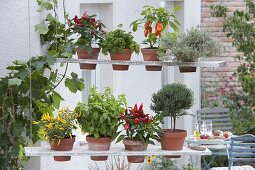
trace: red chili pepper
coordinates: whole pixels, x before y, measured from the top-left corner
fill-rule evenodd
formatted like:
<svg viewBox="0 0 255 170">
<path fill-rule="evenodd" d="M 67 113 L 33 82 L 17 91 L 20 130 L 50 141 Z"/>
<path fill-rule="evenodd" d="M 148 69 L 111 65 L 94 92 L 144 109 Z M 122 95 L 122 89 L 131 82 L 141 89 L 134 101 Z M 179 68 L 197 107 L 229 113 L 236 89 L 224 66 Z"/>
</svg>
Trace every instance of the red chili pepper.
<svg viewBox="0 0 255 170">
<path fill-rule="evenodd" d="M 77 25 L 81 27 L 85 26 L 81 23 L 77 24 Z"/>
<path fill-rule="evenodd" d="M 140 117 L 139 116 L 139 112 L 138 114 L 137 112 L 132 115 L 136 118 Z"/>
<path fill-rule="evenodd" d="M 91 26 L 94 27 L 95 27 L 95 18 L 91 18 Z"/>
<path fill-rule="evenodd" d="M 135 104 L 133 109 L 132 110 L 134 113 L 137 112 L 137 104 Z"/>
<path fill-rule="evenodd" d="M 74 20 L 75 23 L 77 24 L 81 23 L 80 22 L 77 15 L 75 15 Z"/>
<path fill-rule="evenodd" d="M 139 118 L 135 118 L 134 121 L 135 124 L 138 124 L 140 122 Z"/>
<path fill-rule="evenodd" d="M 139 111 L 142 111 L 143 109 L 143 103 L 142 103 L 139 108 Z"/>
</svg>

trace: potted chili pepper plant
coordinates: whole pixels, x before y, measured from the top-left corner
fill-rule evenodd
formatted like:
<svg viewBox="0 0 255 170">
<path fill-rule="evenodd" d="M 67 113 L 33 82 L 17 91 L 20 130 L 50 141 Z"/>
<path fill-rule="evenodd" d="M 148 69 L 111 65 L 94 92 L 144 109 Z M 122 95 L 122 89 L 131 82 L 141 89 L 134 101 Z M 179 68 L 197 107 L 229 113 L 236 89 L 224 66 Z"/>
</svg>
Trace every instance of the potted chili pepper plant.
<svg viewBox="0 0 255 170">
<path fill-rule="evenodd" d="M 142 103 L 138 109 L 138 107 L 136 103 L 133 108 L 130 108 L 125 111 L 126 112 L 121 114 L 122 123 L 123 123 L 124 130 L 126 133 L 125 135 L 123 134 L 118 137 L 117 142 L 123 140 L 124 145 L 126 150 L 137 151 L 143 151 L 147 149 L 147 145 L 150 144 L 154 144 L 154 140 L 158 140 L 159 142 L 159 138 L 158 134 L 160 131 L 159 121 L 158 121 L 157 117 L 153 117 L 149 114 L 145 114 L 143 110 L 143 105 Z M 140 163 L 144 162 L 144 160 L 145 156 L 127 156 L 128 160 L 128 162 L 133 163 Z"/>
<path fill-rule="evenodd" d="M 78 34 L 78 40 L 74 43 L 77 47 L 76 51 L 79 59 L 93 59 L 97 60 L 100 50 L 100 41 L 104 39 L 106 33 L 104 30 L 105 26 L 102 22 L 101 20 L 96 20 L 96 15 L 88 15 L 85 11 L 80 19 L 77 15 L 71 20 L 69 20 L 69 26 L 72 31 L 74 34 Z M 93 70 L 96 68 L 96 64 L 88 64 L 80 63 L 80 68 L 83 69 Z M 99 46 L 99 48 L 94 48 L 95 44 Z"/>
<path fill-rule="evenodd" d="M 142 43 L 150 46 L 147 48 L 142 48 L 141 51 L 143 55 L 144 61 L 159 61 L 157 54 L 157 49 L 158 49 L 157 45 L 158 39 L 163 31 L 164 30 L 169 26 L 173 28 L 174 30 L 178 32 L 179 31 L 178 26 L 180 25 L 174 14 L 180 8 L 178 7 L 174 8 L 171 12 L 161 7 L 160 8 L 156 8 L 151 6 L 144 6 L 140 14 L 143 17 L 131 23 L 131 25 L 133 29 L 133 31 L 137 31 L 138 30 L 138 26 L 142 27 L 144 30 L 144 35 L 147 39 Z M 163 66 L 145 66 L 146 70 L 149 71 L 161 71 L 162 67 Z"/>
<path fill-rule="evenodd" d="M 51 148 L 52 150 L 61 151 L 68 151 L 73 149 L 73 145 L 75 141 L 75 137 L 76 136 L 72 135 L 72 130 L 77 128 L 75 124 L 76 116 L 75 112 L 73 112 L 67 109 L 62 109 L 62 110 L 58 112 L 57 116 L 55 117 L 51 114 L 47 113 L 43 114 L 40 120 L 38 121 L 34 121 L 33 124 L 39 127 L 38 136 L 43 140 L 47 140 L 50 142 Z M 71 158 L 71 156 L 54 156 L 54 160 L 57 161 L 69 161 Z"/>
<path fill-rule="evenodd" d="M 180 129 L 176 129 L 176 119 L 180 117 L 188 114 L 185 110 L 189 109 L 193 104 L 194 100 L 194 98 L 193 91 L 186 86 L 186 85 L 179 83 L 172 83 L 174 84 L 170 84 L 166 85 L 156 93 L 155 92 L 152 96 L 152 103 L 150 108 L 156 113 L 162 122 L 164 117 L 170 117 L 171 119 L 171 129 L 163 129 L 163 132 L 161 136 L 161 146 L 163 150 L 182 150 L 184 142 L 184 140 L 187 135 L 187 131 L 185 130 Z"/>
<path fill-rule="evenodd" d="M 134 52 L 137 54 L 139 54 L 140 49 L 140 45 L 134 41 L 134 37 L 132 36 L 131 32 L 127 32 L 120 28 L 123 26 L 120 24 L 118 29 L 115 30 L 111 32 L 108 32 L 105 39 L 103 40 L 101 44 L 102 48 L 102 53 L 106 55 L 109 53 L 110 53 L 111 60 L 120 60 L 129 61 L 131 58 L 132 53 Z M 113 67 L 113 70 L 120 70 L 118 71 L 128 70 L 129 66 L 130 65 L 119 65 L 115 64 L 111 67 Z"/>
<path fill-rule="evenodd" d="M 208 32 L 201 30 L 198 28 L 192 28 L 190 29 L 185 32 L 174 35 L 173 34 L 168 32 L 164 32 L 160 38 L 159 50 L 158 54 L 160 59 L 169 59 L 166 56 L 167 52 L 171 53 L 175 56 L 172 60 L 179 62 L 197 62 L 200 57 L 212 57 L 220 54 L 221 50 L 220 44 L 214 39 L 212 37 Z M 179 69 L 181 73 L 190 72 L 196 72 L 196 67 L 192 67 L 180 66 Z"/>
<path fill-rule="evenodd" d="M 79 102 L 75 109 L 76 113 L 78 114 L 77 121 L 83 133 L 89 133 L 86 137 L 88 144 L 88 149 L 96 151 L 105 151 L 110 149 L 111 142 L 112 142 L 117 134 L 118 127 L 120 126 L 120 113 L 124 112 L 126 108 L 126 99 L 124 94 L 119 95 L 115 98 L 112 93 L 111 89 L 108 86 L 103 93 L 98 92 L 94 85 L 90 90 L 90 92 L 87 105 Z M 108 156 L 91 156 L 91 159 L 97 161 L 103 161 L 107 160 Z"/>
</svg>

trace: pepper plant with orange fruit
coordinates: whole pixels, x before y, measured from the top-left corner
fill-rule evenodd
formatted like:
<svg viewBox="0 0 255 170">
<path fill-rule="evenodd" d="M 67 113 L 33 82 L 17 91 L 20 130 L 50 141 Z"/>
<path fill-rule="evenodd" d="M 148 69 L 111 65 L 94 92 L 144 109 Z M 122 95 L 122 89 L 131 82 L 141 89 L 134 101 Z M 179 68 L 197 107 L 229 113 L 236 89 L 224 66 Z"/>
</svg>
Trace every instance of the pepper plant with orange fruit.
<svg viewBox="0 0 255 170">
<path fill-rule="evenodd" d="M 149 45 L 149 48 L 157 48 L 154 46 L 158 43 L 158 39 L 161 34 L 168 26 L 174 29 L 174 31 L 178 32 L 179 31 L 178 26 L 180 25 L 179 21 L 178 21 L 175 16 L 175 12 L 181 7 L 175 7 L 171 12 L 161 7 L 160 8 L 156 8 L 151 6 L 144 6 L 140 14 L 143 17 L 131 23 L 132 28 L 135 33 L 138 29 L 138 27 L 142 27 L 144 30 L 144 35 L 147 39 L 142 43 Z"/>
<path fill-rule="evenodd" d="M 153 139 L 159 141 L 159 134 L 161 131 L 161 129 L 159 125 L 158 117 L 154 117 L 149 114 L 145 114 L 143 110 L 143 104 L 141 104 L 138 109 L 138 107 L 136 103 L 133 108 L 126 109 L 125 113 L 121 113 L 121 118 L 124 130 L 127 133 L 118 136 L 117 143 L 126 137 L 131 140 L 141 141 L 145 144 L 154 144 Z"/>
<path fill-rule="evenodd" d="M 43 114 L 40 120 L 38 121 L 34 121 L 33 124 L 39 127 L 38 136 L 43 140 L 49 140 L 51 141 L 58 140 L 58 143 L 60 143 L 61 139 L 66 138 L 72 138 L 72 130 L 77 128 L 75 124 L 76 117 L 76 113 L 69 110 L 70 109 L 65 109 L 63 108 L 62 110 L 58 112 L 57 116 L 54 118 L 55 117 L 51 114 L 47 113 Z"/>
</svg>

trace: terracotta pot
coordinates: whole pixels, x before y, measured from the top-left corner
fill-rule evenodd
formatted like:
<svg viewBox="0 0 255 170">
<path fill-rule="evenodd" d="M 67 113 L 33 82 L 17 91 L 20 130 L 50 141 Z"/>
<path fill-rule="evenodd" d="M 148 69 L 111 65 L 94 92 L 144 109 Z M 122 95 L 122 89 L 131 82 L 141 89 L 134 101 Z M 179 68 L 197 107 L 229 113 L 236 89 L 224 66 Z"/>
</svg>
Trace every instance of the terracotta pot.
<svg viewBox="0 0 255 170">
<path fill-rule="evenodd" d="M 73 149 L 73 145 L 75 141 L 75 136 L 71 137 L 73 138 L 68 138 L 60 139 L 62 140 L 60 142 L 58 146 L 58 140 L 53 140 L 55 141 L 50 140 L 51 148 L 52 150 L 61 151 L 69 151 Z M 54 160 L 57 161 L 69 161 L 71 160 L 71 156 L 54 156 Z"/>
<path fill-rule="evenodd" d="M 124 51 L 123 52 L 113 53 L 110 52 L 111 61 L 112 60 L 119 60 L 130 61 L 131 57 L 131 50 L 129 49 L 124 49 Z M 113 70 L 124 71 L 129 69 L 129 65 L 121 65 L 113 64 L 112 66 Z"/>
<path fill-rule="evenodd" d="M 183 148 L 185 137 L 187 136 L 187 132 L 186 130 L 176 129 L 176 131 L 175 132 L 170 129 L 164 129 L 161 138 L 161 148 L 164 150 L 182 150 Z"/>
<path fill-rule="evenodd" d="M 89 150 L 98 151 L 106 151 L 110 149 L 111 142 L 111 138 L 101 137 L 103 138 L 95 138 L 91 136 L 86 136 L 86 140 L 88 143 L 88 148 Z M 104 161 L 108 159 L 108 156 L 91 156 L 91 160 L 98 161 Z"/>
<path fill-rule="evenodd" d="M 158 57 L 157 56 L 157 49 L 150 49 L 145 48 L 141 49 L 141 51 L 143 55 L 144 61 L 159 61 Z M 162 70 L 162 66 L 145 66 L 146 70 L 149 71 L 160 71 Z"/>
<path fill-rule="evenodd" d="M 196 67 L 191 67 L 179 66 L 179 69 L 180 73 L 187 73 L 192 72 L 196 72 Z"/>
<path fill-rule="evenodd" d="M 78 59 L 92 59 L 97 60 L 99 55 L 100 49 L 98 48 L 93 48 L 91 52 L 86 51 L 88 50 L 80 49 L 79 48 L 76 50 L 77 52 Z M 93 70 L 95 70 L 96 66 L 96 64 L 90 64 L 80 63 L 80 69 Z"/>
<path fill-rule="evenodd" d="M 130 140 L 126 138 L 123 141 L 125 148 L 125 150 L 136 151 L 145 151 L 147 149 L 147 145 L 146 145 L 142 142 L 140 141 Z M 127 156 L 128 162 L 133 163 L 143 163 L 145 158 L 145 156 Z"/>
</svg>

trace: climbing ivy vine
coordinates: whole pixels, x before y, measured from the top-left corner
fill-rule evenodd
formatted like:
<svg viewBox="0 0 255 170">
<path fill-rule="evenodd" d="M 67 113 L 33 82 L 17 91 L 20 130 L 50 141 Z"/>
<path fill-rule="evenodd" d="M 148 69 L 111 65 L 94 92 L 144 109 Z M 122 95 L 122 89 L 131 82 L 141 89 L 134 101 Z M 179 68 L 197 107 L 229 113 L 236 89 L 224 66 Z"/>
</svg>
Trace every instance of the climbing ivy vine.
<svg viewBox="0 0 255 170">
<path fill-rule="evenodd" d="M 63 75 L 58 69 L 54 69 L 53 66 L 57 57 L 71 57 L 73 53 L 72 41 L 69 37 L 69 30 L 66 28 L 65 23 L 61 23 L 58 19 L 56 10 L 58 5 L 57 0 L 37 0 L 39 7 L 39 11 L 49 11 L 44 22 L 35 26 L 35 30 L 40 34 L 43 45 L 48 47 L 45 55 L 33 57 L 26 62 L 20 61 L 14 61 L 12 65 L 8 66 L 7 69 L 10 72 L 4 77 L 0 77 L 0 170 L 19 170 L 23 169 L 21 163 L 28 160 L 24 153 L 24 147 L 39 140 L 35 127 L 31 128 L 31 121 L 40 119 L 41 115 L 47 112 L 51 113 L 55 110 L 59 109 L 60 104 L 64 99 L 56 90 L 60 83 L 64 82 L 65 86 L 73 93 L 83 90 L 85 88 L 83 79 L 80 79 L 76 73 L 71 73 L 71 76 L 67 76 L 66 73 L 68 66 L 67 64 Z M 68 16 L 64 10 L 64 17 Z"/>
</svg>

